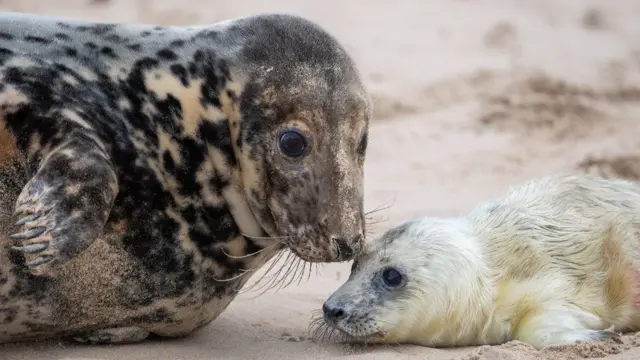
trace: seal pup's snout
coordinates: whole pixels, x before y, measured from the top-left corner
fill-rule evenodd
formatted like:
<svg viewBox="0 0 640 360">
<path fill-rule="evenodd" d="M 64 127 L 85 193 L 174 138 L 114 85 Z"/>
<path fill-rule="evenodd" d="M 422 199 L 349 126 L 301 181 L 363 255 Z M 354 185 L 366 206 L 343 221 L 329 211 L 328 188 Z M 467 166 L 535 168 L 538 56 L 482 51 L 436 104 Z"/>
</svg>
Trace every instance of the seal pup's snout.
<svg viewBox="0 0 640 360">
<path fill-rule="evenodd" d="M 327 302 L 325 302 L 322 307 L 323 313 L 325 317 L 328 321 L 335 322 L 347 316 L 346 312 L 342 306 L 334 304 L 330 304 Z"/>
<path fill-rule="evenodd" d="M 337 253 L 337 261 L 346 261 L 350 260 L 358 254 L 362 250 L 364 243 L 364 237 L 361 233 L 354 236 L 347 237 L 333 236 L 332 235 L 331 240 L 336 249 Z"/>
</svg>

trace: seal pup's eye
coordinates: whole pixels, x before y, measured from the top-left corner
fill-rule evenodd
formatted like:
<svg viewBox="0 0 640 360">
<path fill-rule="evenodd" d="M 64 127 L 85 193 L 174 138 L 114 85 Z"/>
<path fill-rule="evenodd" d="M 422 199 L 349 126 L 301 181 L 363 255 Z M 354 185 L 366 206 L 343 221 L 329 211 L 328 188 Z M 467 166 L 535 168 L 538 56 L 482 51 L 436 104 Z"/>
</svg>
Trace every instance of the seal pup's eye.
<svg viewBox="0 0 640 360">
<path fill-rule="evenodd" d="M 298 157 L 304 154 L 307 148 L 307 140 L 305 136 L 299 131 L 295 129 L 289 129 L 284 131 L 280 134 L 279 141 L 279 147 L 282 153 L 287 156 L 292 157 Z"/>
<path fill-rule="evenodd" d="M 401 285 L 403 280 L 402 275 L 400 272 L 393 268 L 386 268 L 382 273 L 382 278 L 385 284 L 389 287 L 393 288 L 397 287 Z"/>
</svg>

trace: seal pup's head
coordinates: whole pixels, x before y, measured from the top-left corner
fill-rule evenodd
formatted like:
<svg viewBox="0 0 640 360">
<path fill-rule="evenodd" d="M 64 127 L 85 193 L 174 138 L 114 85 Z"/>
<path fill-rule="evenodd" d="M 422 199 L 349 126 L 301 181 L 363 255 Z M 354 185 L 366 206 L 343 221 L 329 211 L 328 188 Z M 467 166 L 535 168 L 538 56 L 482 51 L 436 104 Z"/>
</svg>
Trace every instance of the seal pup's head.
<svg viewBox="0 0 640 360">
<path fill-rule="evenodd" d="M 290 15 L 270 14 L 238 20 L 227 30 L 227 36 L 241 45 L 236 56 L 246 82 L 240 98 L 240 118 L 230 121 L 236 154 L 241 170 L 244 190 L 254 216 L 266 233 L 272 237 L 284 237 L 286 245 L 297 255 L 307 261 L 322 262 L 350 260 L 363 247 L 365 224 L 363 209 L 363 167 L 367 145 L 368 127 L 371 114 L 371 100 L 364 87 L 354 63 L 345 50 L 335 39 L 321 28 L 305 19 Z"/>
<path fill-rule="evenodd" d="M 481 252 L 468 223 L 464 218 L 446 219 L 425 218 L 405 222 L 387 231 L 381 236 L 367 243 L 362 254 L 355 258 L 348 280 L 323 303 L 323 321 L 330 327 L 338 330 L 348 337 L 371 342 L 429 344 L 436 340 L 440 343 L 454 342 L 479 323 L 474 321 L 482 307 L 486 307 L 484 271 Z"/>
</svg>

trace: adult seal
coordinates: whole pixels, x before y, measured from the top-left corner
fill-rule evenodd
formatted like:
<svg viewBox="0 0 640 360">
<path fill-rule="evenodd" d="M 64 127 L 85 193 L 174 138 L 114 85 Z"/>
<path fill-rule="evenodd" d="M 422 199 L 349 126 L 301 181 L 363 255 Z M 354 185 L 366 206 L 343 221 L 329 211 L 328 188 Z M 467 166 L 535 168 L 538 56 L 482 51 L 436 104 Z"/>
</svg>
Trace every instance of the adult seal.
<svg viewBox="0 0 640 360">
<path fill-rule="evenodd" d="M 152 334 L 169 337 L 185 336 L 214 320 L 229 304 L 252 273 L 279 252 L 288 249 L 307 262 L 347 261 L 361 250 L 365 225 L 363 211 L 363 169 L 371 104 L 355 65 L 342 46 L 318 25 L 293 15 L 264 14 L 239 18 L 205 26 L 181 27 L 106 23 L 5 12 L 0 19 L 0 342 L 66 337 L 101 343 L 138 342 Z"/>
<path fill-rule="evenodd" d="M 442 347 L 499 344 L 512 340 L 526 342 L 538 349 L 558 345 L 619 339 L 619 332 L 640 330 L 640 185 L 624 180 L 609 180 L 587 175 L 557 175 L 534 179 L 510 189 L 506 195 L 480 205 L 464 216 L 453 218 L 418 218 L 400 223 L 366 245 L 364 250 L 354 261 L 349 279 L 327 299 L 323 306 L 325 326 L 317 322 L 320 331 L 336 329 L 350 337 L 371 342 L 416 344 L 434 347 Z"/>
</svg>

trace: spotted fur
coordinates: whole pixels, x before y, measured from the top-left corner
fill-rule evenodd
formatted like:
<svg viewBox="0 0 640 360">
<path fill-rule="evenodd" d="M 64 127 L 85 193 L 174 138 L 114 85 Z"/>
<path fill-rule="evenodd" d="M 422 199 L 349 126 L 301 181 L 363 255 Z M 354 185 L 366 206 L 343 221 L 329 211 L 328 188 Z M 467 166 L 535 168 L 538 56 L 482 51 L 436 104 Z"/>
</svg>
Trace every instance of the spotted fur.
<svg viewBox="0 0 640 360">
<path fill-rule="evenodd" d="M 353 62 L 337 40 L 316 25 L 296 16 L 274 14 L 250 16 L 206 26 L 179 27 L 104 23 L 4 12 L 0 17 L 0 235 L 0 342 L 70 336 L 80 341 L 115 343 L 142 341 L 150 333 L 162 336 L 186 336 L 219 316 L 254 271 L 286 247 L 306 261 L 340 261 L 349 259 L 360 251 L 364 229 L 362 177 L 371 104 Z M 297 128 L 309 141 L 308 155 L 293 160 L 278 149 L 278 133 L 284 128 Z"/>
</svg>

